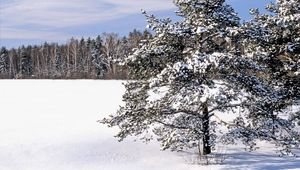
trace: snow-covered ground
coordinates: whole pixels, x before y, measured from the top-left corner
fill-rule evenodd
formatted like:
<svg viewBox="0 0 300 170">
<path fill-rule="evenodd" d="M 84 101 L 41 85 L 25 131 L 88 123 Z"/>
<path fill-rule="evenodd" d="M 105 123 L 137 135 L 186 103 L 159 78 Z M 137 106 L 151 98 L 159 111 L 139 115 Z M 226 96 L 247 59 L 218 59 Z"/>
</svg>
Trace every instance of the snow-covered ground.
<svg viewBox="0 0 300 170">
<path fill-rule="evenodd" d="M 200 165 L 191 164 L 194 158 L 185 153 L 174 153 L 167 151 L 160 151 L 159 146 L 156 142 L 145 144 L 138 141 L 134 142 L 134 138 L 130 138 L 120 143 L 113 137 L 117 130 L 97 123 L 98 120 L 116 111 L 118 107 L 122 102 L 121 97 L 124 91 L 121 81 L 103 81 L 89 80 L 85 81 L 23 80 L 0 80 L 0 170 L 188 170 L 211 169 L 239 169 L 243 170 L 248 169 L 264 170 L 287 169 L 300 169 L 300 158 L 281 158 L 272 152 L 272 148 L 268 147 L 256 152 L 249 153 L 244 151 L 238 147 L 231 147 L 225 148 L 227 154 L 225 162 L 221 165 L 214 165 L 199 167 Z"/>
</svg>

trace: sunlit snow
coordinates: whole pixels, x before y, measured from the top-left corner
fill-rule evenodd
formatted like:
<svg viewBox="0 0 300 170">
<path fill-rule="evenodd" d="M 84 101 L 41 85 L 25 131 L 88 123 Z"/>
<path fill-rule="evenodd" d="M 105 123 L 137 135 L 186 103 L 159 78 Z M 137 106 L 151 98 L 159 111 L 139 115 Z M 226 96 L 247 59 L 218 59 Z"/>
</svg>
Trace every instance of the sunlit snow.
<svg viewBox="0 0 300 170">
<path fill-rule="evenodd" d="M 271 148 L 267 147 L 259 151 L 250 153 L 244 151 L 239 147 L 224 147 L 223 149 L 217 148 L 217 152 L 227 153 L 225 163 L 218 165 L 214 165 L 199 167 L 200 165 L 192 164 L 195 158 L 189 153 L 174 153 L 167 151 L 160 151 L 159 143 L 153 142 L 146 144 L 139 142 L 134 142 L 134 138 L 130 138 L 120 143 L 113 136 L 118 132 L 116 128 L 109 128 L 96 122 L 98 120 L 117 110 L 119 105 L 122 104 L 122 95 L 125 91 L 121 81 L 98 81 L 94 80 L 82 81 L 26 80 L 2 80 L 0 83 L 0 132 L 1 136 L 0 145 L 0 170 L 177 170 L 222 169 L 300 169 L 300 158 L 280 158 L 273 153 Z"/>
</svg>

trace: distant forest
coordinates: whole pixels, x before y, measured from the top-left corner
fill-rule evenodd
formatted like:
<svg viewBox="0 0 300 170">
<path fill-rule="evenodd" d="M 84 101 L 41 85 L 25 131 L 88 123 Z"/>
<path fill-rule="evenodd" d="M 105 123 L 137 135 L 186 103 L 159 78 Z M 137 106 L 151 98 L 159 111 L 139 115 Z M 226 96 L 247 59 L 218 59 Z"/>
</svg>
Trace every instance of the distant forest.
<svg viewBox="0 0 300 170">
<path fill-rule="evenodd" d="M 78 39 L 72 38 L 66 43 L 61 45 L 57 43 L 45 43 L 41 45 L 34 45 L 22 46 L 18 48 L 7 49 L 2 46 L 0 53 L 0 78 L 3 79 L 129 79 L 128 70 L 120 64 L 125 57 L 131 54 L 134 49 L 138 47 L 141 41 L 149 39 L 152 35 L 146 30 L 142 32 L 137 30 L 134 30 L 126 36 L 121 37 L 115 33 L 104 33 L 98 36 L 94 39 L 90 38 L 84 39 L 85 38 Z"/>
</svg>

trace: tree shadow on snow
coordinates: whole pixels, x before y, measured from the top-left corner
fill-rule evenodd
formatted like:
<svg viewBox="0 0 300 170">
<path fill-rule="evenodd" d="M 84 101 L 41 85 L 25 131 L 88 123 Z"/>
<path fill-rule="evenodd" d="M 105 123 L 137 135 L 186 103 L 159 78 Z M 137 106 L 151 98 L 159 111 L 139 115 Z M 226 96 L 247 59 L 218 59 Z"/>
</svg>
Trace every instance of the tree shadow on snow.
<svg viewBox="0 0 300 170">
<path fill-rule="evenodd" d="M 224 168 L 222 168 L 223 170 L 240 169 L 266 170 L 274 170 L 295 169 L 300 169 L 300 158 L 298 157 L 279 157 L 278 155 L 274 154 L 265 154 L 253 152 L 239 152 L 235 153 L 229 153 L 227 154 L 227 158 L 224 163 L 225 165 L 229 165 Z"/>
</svg>

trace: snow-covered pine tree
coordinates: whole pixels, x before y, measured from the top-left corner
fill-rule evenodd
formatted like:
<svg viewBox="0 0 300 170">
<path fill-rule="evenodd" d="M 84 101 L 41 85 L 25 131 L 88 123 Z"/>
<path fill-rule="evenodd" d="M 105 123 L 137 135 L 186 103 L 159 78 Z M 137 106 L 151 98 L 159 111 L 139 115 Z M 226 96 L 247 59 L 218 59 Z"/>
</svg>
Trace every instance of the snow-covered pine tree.
<svg viewBox="0 0 300 170">
<path fill-rule="evenodd" d="M 267 10 L 272 14 L 259 14 L 258 10 L 254 9 L 251 11 L 255 18 L 250 22 L 245 24 L 245 28 L 247 29 L 248 38 L 247 47 L 248 53 L 252 53 L 261 63 L 265 64 L 271 74 L 269 75 L 270 80 L 280 86 L 284 86 L 289 89 L 285 92 L 289 93 L 290 97 L 300 97 L 300 80 L 299 82 L 300 69 L 300 4 L 299 0 L 292 0 L 288 1 L 284 0 L 277 0 L 276 4 L 271 4 L 267 6 Z"/>
<path fill-rule="evenodd" d="M 31 56 L 28 55 L 25 47 L 23 46 L 21 49 L 21 55 L 20 53 L 21 59 L 20 65 L 21 67 L 21 73 L 24 77 L 24 75 L 27 76 L 31 76 L 32 74 L 32 61 Z"/>
<path fill-rule="evenodd" d="M 0 53 L 0 73 L 4 74 L 8 72 L 8 67 L 9 69 L 8 64 L 8 52 L 6 48 L 4 47 L 2 47 Z"/>
<path fill-rule="evenodd" d="M 98 37 L 90 43 L 91 57 L 92 62 L 96 69 L 97 73 L 98 76 L 102 78 L 105 74 L 106 73 L 108 72 L 109 68 L 109 62 L 106 57 L 102 54 L 101 50 L 102 46 L 102 41 L 100 36 L 96 36 Z"/>
<path fill-rule="evenodd" d="M 55 44 L 55 63 L 54 67 L 55 65 L 55 70 L 56 72 L 60 72 L 62 70 L 63 66 L 61 51 L 61 50 L 57 44 Z"/>
<path fill-rule="evenodd" d="M 267 8 L 271 14 L 260 14 L 256 8 L 251 11 L 254 17 L 252 21 L 245 23 L 243 27 L 246 36 L 245 45 L 245 53 L 252 57 L 253 59 L 258 61 L 265 69 L 264 73 L 260 76 L 267 83 L 271 90 L 267 93 L 257 98 L 253 105 L 252 112 L 257 114 L 252 114 L 253 123 L 258 122 L 258 118 L 260 123 L 254 127 L 257 134 L 265 134 L 257 138 L 268 138 L 274 143 L 280 146 L 285 153 L 290 153 L 292 147 L 299 147 L 300 133 L 296 122 L 300 120 L 300 110 L 293 110 L 287 109 L 300 99 L 300 4 L 299 0 L 277 0 L 275 4 L 268 5 Z"/>
<path fill-rule="evenodd" d="M 147 141 L 153 138 L 151 134 L 155 134 L 162 145 L 162 149 L 180 150 L 186 148 L 203 148 L 199 153 L 209 154 L 215 145 L 220 142 L 228 144 L 241 140 L 249 149 L 254 149 L 257 140 L 276 141 L 281 146 L 286 146 L 284 142 L 289 142 L 291 138 L 283 138 L 282 134 L 276 133 L 269 135 L 270 129 L 270 124 L 267 105 L 262 105 L 256 100 L 263 101 L 263 95 L 277 100 L 277 95 L 273 96 L 273 88 L 260 76 L 266 69 L 260 66 L 253 57 L 243 55 L 241 51 L 243 30 L 240 28 L 239 19 L 231 7 L 225 4 L 225 0 L 174 0 L 178 8 L 177 15 L 182 16 L 183 20 L 172 24 L 170 19 L 157 19 L 152 15 L 146 14 L 150 28 L 155 32 L 153 38 L 147 41 L 130 56 L 126 59 L 126 64 L 136 79 L 125 84 L 126 92 L 123 97 L 125 105 L 120 108 L 117 113 L 101 121 L 111 126 L 117 126 L 121 129 L 117 136 L 121 140 L 130 135 L 143 135 L 142 139 Z M 277 141 L 276 135 L 280 136 Z"/>
</svg>

